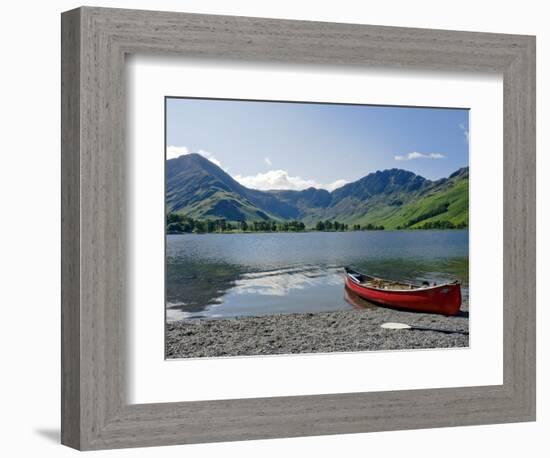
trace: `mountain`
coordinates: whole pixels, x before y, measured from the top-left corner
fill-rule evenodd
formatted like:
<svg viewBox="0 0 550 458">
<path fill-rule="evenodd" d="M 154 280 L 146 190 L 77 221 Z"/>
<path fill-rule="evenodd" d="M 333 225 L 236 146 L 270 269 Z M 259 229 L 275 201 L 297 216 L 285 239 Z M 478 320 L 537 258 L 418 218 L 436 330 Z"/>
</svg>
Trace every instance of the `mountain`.
<svg viewBox="0 0 550 458">
<path fill-rule="evenodd" d="M 166 164 L 166 199 L 167 209 L 171 212 L 184 214 L 193 218 L 225 218 L 231 221 L 254 220 L 265 220 L 269 219 L 282 220 L 295 218 L 299 215 L 296 208 L 278 199 L 275 195 L 257 190 L 248 189 L 240 184 L 220 168 L 200 155 L 195 153 L 168 160 Z"/>
<path fill-rule="evenodd" d="M 415 228 L 440 222 L 448 222 L 457 225 L 468 225 L 468 208 L 469 168 L 460 169 L 446 178 L 432 181 L 408 171 L 397 169 L 378 171 L 330 192 L 323 189 L 309 188 L 301 191 L 287 190 L 262 191 L 246 188 L 213 163 L 198 154 L 190 154 L 166 161 L 166 194 L 167 210 L 197 219 L 211 219 L 224 218 L 229 221 L 301 220 L 309 227 L 321 220 L 335 220 L 349 224 L 382 225 L 386 228 Z"/>
<path fill-rule="evenodd" d="M 455 172 L 446 178 L 435 181 L 428 180 L 413 174 L 409 183 L 396 190 L 383 191 L 368 198 L 346 197 L 323 213 L 324 218 L 342 220 L 363 226 L 369 224 L 382 225 L 386 228 L 419 228 L 427 223 L 448 222 L 457 225 L 467 226 L 469 221 L 469 169 L 466 167 Z M 376 173 L 391 174 L 395 169 Z M 309 217 L 314 220 L 318 215 L 313 214 Z"/>
</svg>

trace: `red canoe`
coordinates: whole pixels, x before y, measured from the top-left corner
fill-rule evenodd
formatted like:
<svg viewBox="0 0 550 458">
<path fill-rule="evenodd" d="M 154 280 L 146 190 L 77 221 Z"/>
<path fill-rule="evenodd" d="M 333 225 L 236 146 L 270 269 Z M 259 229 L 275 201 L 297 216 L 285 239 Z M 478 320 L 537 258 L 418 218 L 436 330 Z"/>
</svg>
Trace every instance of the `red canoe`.
<svg viewBox="0 0 550 458">
<path fill-rule="evenodd" d="M 346 275 L 346 287 L 357 295 L 366 300 L 380 305 L 413 311 L 428 313 L 437 313 L 447 315 L 454 315 L 458 314 L 462 302 L 460 285 L 459 281 L 431 286 L 426 283 L 422 285 L 416 285 L 380 279 L 363 274 L 345 267 Z"/>
</svg>

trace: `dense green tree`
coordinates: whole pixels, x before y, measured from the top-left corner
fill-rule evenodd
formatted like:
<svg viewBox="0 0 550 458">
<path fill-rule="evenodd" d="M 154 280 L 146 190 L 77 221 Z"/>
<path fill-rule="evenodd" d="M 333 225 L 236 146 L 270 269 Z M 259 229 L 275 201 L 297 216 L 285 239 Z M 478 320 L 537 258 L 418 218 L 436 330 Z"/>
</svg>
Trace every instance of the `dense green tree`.
<svg viewBox="0 0 550 458">
<path fill-rule="evenodd" d="M 201 220 L 195 220 L 187 216 L 175 213 L 167 213 L 166 218 L 166 232 L 170 234 L 189 233 L 194 233 L 232 232 L 236 230 L 260 232 L 301 232 L 306 231 L 306 225 L 301 221 L 295 220 L 278 222 L 274 220 L 245 221 L 235 222 L 228 221 L 224 218 Z M 439 207 L 419 217 L 411 219 L 405 226 L 397 226 L 397 230 L 406 229 L 463 229 L 468 227 L 467 222 L 453 223 L 447 220 L 421 221 L 431 214 L 446 211 L 448 204 L 444 204 Z M 335 220 L 319 220 L 312 229 L 319 231 L 348 231 L 350 228 L 355 231 L 360 230 L 385 230 L 385 226 L 371 223 L 362 226 L 358 224 L 349 225 Z"/>
<path fill-rule="evenodd" d="M 166 217 L 166 221 L 167 225 L 174 223 L 179 223 L 181 220 L 181 216 L 175 213 L 168 213 Z"/>
<path fill-rule="evenodd" d="M 180 233 L 184 232 L 180 222 L 172 222 L 167 225 L 167 233 Z"/>
<path fill-rule="evenodd" d="M 195 232 L 198 233 L 205 233 L 207 229 L 207 228 L 206 224 L 202 221 L 196 221 L 195 226 Z"/>
</svg>

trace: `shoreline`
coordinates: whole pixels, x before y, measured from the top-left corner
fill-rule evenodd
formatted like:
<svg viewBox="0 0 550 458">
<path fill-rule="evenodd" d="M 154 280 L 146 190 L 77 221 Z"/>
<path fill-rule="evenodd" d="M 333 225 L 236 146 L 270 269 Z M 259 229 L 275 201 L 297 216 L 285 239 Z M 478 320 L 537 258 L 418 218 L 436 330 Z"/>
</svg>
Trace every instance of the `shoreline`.
<svg viewBox="0 0 550 458">
<path fill-rule="evenodd" d="M 434 228 L 426 229 L 422 228 L 400 229 L 358 230 L 337 231 L 333 230 L 329 231 L 305 230 L 301 231 L 235 231 L 213 232 L 166 232 L 165 235 L 209 235 L 214 234 L 218 235 L 231 234 L 295 234 L 318 233 L 351 233 L 374 232 L 409 232 L 432 231 L 458 231 L 469 230 L 469 226 L 464 228 Z"/>
<path fill-rule="evenodd" d="M 167 359 L 189 358 L 317 353 L 452 348 L 469 346 L 469 321 L 468 304 L 463 304 L 460 315 L 451 317 L 403 311 L 379 307 L 328 312 L 250 316 L 222 319 L 193 319 L 166 323 L 165 355 Z M 379 327 L 385 322 L 396 322 L 419 326 L 443 329 L 457 333 L 444 333 L 433 330 L 390 330 Z"/>
</svg>

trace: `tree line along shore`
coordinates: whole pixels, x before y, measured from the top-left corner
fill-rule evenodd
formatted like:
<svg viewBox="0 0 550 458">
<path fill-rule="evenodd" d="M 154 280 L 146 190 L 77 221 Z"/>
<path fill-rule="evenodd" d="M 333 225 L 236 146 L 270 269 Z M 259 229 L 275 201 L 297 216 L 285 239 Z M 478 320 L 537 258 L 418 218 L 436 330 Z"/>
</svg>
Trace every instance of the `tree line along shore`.
<svg viewBox="0 0 550 458">
<path fill-rule="evenodd" d="M 166 233 L 173 234 L 198 233 L 196 234 L 217 233 L 278 232 L 310 232 L 314 231 L 325 232 L 333 232 L 385 230 L 384 225 L 375 225 L 370 223 L 363 225 L 346 223 L 335 220 L 320 220 L 314 225 L 307 228 L 304 222 L 296 220 L 286 221 L 265 220 L 255 221 L 229 221 L 223 218 L 211 219 L 196 219 L 176 213 L 169 212 L 166 217 Z M 448 221 L 435 221 L 425 222 L 422 226 L 410 227 L 417 222 L 410 220 L 411 225 L 398 226 L 396 230 L 413 229 L 462 229 L 467 227 L 466 223 L 454 224 Z"/>
</svg>

